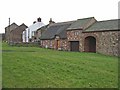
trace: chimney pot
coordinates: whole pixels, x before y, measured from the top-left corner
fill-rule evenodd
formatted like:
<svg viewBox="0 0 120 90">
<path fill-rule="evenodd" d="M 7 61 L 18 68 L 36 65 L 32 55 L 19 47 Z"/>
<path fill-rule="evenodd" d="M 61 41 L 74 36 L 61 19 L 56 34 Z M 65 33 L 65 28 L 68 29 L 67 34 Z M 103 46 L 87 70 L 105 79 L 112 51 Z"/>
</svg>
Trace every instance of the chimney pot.
<svg viewBox="0 0 120 90">
<path fill-rule="evenodd" d="M 41 22 L 41 18 L 40 17 L 36 20 L 39 22 Z"/>
<path fill-rule="evenodd" d="M 50 24 L 55 23 L 54 20 L 53 22 L 51 17 L 49 23 Z"/>
</svg>

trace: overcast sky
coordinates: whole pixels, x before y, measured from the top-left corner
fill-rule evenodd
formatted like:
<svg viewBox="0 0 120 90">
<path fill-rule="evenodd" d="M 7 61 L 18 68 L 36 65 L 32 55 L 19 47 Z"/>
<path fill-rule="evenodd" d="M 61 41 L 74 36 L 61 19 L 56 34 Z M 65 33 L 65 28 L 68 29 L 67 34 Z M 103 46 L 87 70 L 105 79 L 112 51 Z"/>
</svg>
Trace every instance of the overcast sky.
<svg viewBox="0 0 120 90">
<path fill-rule="evenodd" d="M 15 23 L 19 25 L 23 23 L 24 23 L 28 26 L 30 26 L 33 22 L 34 21 L 39 17 L 41 17 L 44 24 L 48 24 L 50 18 L 51 18 L 56 22 L 61 22 L 74 20 L 82 18 L 93 17 L 94 17 L 99 21 L 103 20 L 116 19 L 118 18 L 118 4 L 119 0 L 0 0 L 0 33 L 6 32 L 5 31 L 4 29 L 7 25 L 8 27 L 8 20 L 9 16 L 11 19 L 11 23 L 15 22 Z"/>
</svg>

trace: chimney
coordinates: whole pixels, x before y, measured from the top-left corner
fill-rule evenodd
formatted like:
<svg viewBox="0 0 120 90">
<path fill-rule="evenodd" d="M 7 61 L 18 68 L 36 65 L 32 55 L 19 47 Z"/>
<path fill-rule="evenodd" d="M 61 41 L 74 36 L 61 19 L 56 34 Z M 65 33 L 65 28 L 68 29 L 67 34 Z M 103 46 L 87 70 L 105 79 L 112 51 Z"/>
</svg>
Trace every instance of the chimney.
<svg viewBox="0 0 120 90">
<path fill-rule="evenodd" d="M 38 20 L 36 21 L 41 22 L 41 18 L 40 17 L 36 19 Z"/>
<path fill-rule="evenodd" d="M 54 20 L 53 22 L 51 17 L 49 23 L 50 24 L 55 23 Z"/>
</svg>

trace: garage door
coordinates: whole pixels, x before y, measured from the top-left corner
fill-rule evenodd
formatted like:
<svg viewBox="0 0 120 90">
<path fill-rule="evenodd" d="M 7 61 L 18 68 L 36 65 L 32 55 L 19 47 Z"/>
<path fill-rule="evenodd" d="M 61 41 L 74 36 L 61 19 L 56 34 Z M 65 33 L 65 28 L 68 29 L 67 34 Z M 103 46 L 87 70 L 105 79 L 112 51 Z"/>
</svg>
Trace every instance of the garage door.
<svg viewBox="0 0 120 90">
<path fill-rule="evenodd" d="M 70 44 L 70 51 L 79 51 L 79 41 L 71 41 Z"/>
</svg>

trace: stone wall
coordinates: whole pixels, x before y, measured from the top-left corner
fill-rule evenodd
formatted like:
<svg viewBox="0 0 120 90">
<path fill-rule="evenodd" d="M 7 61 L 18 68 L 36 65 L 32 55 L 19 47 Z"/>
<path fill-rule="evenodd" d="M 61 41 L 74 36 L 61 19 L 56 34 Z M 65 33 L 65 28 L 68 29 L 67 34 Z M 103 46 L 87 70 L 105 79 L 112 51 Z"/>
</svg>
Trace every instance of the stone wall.
<svg viewBox="0 0 120 90">
<path fill-rule="evenodd" d="M 13 24 L 5 28 L 5 40 L 9 42 L 10 40 L 10 32 L 19 26 L 15 25 L 17 24 Z"/>
<path fill-rule="evenodd" d="M 55 47 L 54 48 L 55 40 L 41 40 L 41 47 L 45 48 L 49 48 L 54 49 Z"/>
<path fill-rule="evenodd" d="M 70 41 L 79 41 L 79 50 L 80 52 L 84 52 L 85 50 L 85 38 L 89 37 L 90 36 L 94 37 L 96 40 L 96 53 L 100 53 L 102 54 L 114 56 L 118 56 L 119 52 L 118 50 L 119 44 L 119 38 L 120 32 L 118 31 L 112 31 L 96 32 L 82 32 L 82 30 L 70 30 L 72 31 L 67 31 L 67 39 L 62 39 L 56 38 L 52 40 L 41 40 L 41 46 L 44 47 L 53 49 L 62 50 L 70 51 Z M 59 47 L 56 46 L 57 41 L 59 41 Z"/>
<path fill-rule="evenodd" d="M 83 39 L 81 38 L 83 37 L 82 30 L 70 30 L 72 31 L 67 31 L 67 35 L 68 43 L 68 49 L 70 52 L 70 41 L 79 41 L 79 51 L 83 51 L 83 47 L 82 42 Z"/>
<path fill-rule="evenodd" d="M 63 50 L 67 51 L 68 49 L 68 43 L 67 39 L 62 39 L 64 40 L 60 40 L 60 49 Z"/>
<path fill-rule="evenodd" d="M 41 40 L 41 47 L 54 49 L 61 50 L 68 50 L 67 45 L 68 47 L 67 43 L 68 44 L 66 39 L 60 39 L 59 42 L 59 46 L 58 47 L 56 46 L 57 40 L 55 39 L 51 40 Z"/>
<path fill-rule="evenodd" d="M 96 52 L 107 55 L 118 56 L 119 52 L 118 54 L 118 45 L 119 47 L 118 40 L 118 36 L 119 34 L 118 33 L 120 32 L 116 31 L 108 31 L 106 32 L 96 32 L 88 33 L 84 33 L 84 38 L 83 39 L 86 37 L 91 35 L 95 37 L 96 39 Z"/>
<path fill-rule="evenodd" d="M 84 52 L 85 48 L 84 50 L 85 46 L 84 48 L 85 44 L 84 46 L 85 42 L 85 38 L 89 36 L 91 36 L 95 38 L 96 40 L 96 52 L 99 53 L 107 55 L 118 56 L 119 52 L 118 54 L 118 49 L 119 43 L 118 45 L 119 39 L 118 41 L 119 37 L 118 39 L 119 36 L 117 35 L 120 35 L 119 33 L 120 33 L 119 31 L 108 31 L 100 32 L 96 32 L 82 33 L 82 30 L 70 30 L 72 31 L 67 31 L 68 46 L 68 50 L 70 50 L 70 45 L 69 41 L 79 41 L 80 45 L 79 46 L 79 51 Z"/>
</svg>

